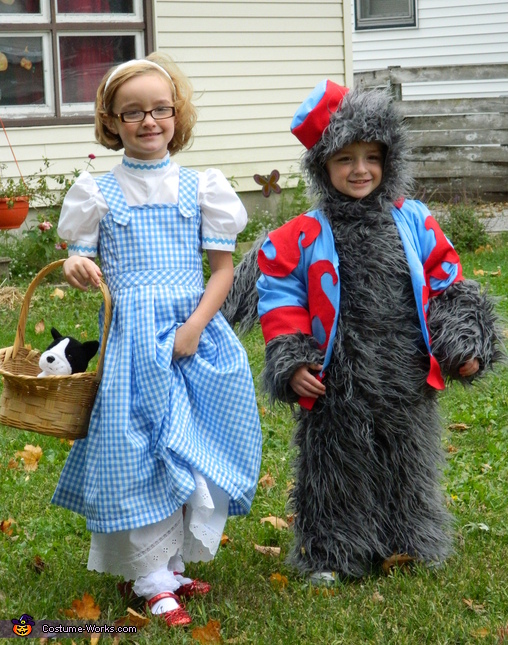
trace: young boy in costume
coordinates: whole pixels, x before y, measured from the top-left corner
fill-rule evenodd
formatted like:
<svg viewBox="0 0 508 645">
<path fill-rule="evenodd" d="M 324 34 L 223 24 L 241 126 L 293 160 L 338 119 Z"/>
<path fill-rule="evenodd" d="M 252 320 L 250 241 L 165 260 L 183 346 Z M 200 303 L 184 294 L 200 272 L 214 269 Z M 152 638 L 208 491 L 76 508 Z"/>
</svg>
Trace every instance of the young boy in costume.
<svg viewBox="0 0 508 645">
<path fill-rule="evenodd" d="M 410 188 L 407 164 L 406 129 L 386 92 L 350 90 L 328 80 L 320 83 L 297 110 L 290 129 L 306 148 L 302 165 L 315 208 L 270 233 L 259 250 L 258 311 L 266 344 L 265 386 L 273 400 L 300 404 L 294 441 L 298 450 L 295 465 L 295 484 L 290 497 L 295 517 L 292 563 L 316 582 L 331 582 L 337 576 L 361 576 L 395 553 L 405 553 L 424 563 L 440 563 L 450 551 L 450 521 L 440 488 L 441 428 L 436 395 L 448 377 L 469 383 L 503 357 L 493 304 L 474 281 L 463 279 L 459 257 L 423 203 L 402 198 Z M 235 311 L 235 302 L 256 274 L 252 253 L 237 269 L 234 287 L 224 309 L 231 323 L 241 320 L 244 329 L 249 323 L 245 303 Z"/>
</svg>

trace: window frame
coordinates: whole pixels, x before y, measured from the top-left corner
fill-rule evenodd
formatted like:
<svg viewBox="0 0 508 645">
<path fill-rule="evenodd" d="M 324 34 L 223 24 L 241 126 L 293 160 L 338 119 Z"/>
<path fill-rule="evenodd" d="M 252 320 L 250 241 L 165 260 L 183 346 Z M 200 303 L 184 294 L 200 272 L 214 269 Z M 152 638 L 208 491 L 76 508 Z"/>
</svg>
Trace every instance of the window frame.
<svg viewBox="0 0 508 645">
<path fill-rule="evenodd" d="M 361 8 L 362 0 L 355 0 L 354 6 L 355 20 L 355 31 L 362 31 L 388 29 L 417 28 L 418 24 L 417 0 L 407 0 L 408 4 L 409 13 L 408 17 L 393 17 L 374 18 L 361 16 Z"/>
<path fill-rule="evenodd" d="M 10 14 L 0 15 L 0 30 L 5 37 L 13 38 L 23 36 L 42 37 L 44 80 L 44 89 L 47 103 L 43 105 L 0 106 L 0 116 L 6 126 L 17 127 L 44 125 L 59 125 L 90 124 L 94 122 L 94 103 L 62 104 L 61 98 L 62 94 L 59 52 L 59 36 L 100 35 L 134 35 L 136 57 L 143 57 L 145 53 L 153 51 L 154 38 L 152 0 L 134 0 L 134 13 L 115 21 L 114 14 L 56 14 L 56 0 L 41 0 L 41 14 Z"/>
</svg>

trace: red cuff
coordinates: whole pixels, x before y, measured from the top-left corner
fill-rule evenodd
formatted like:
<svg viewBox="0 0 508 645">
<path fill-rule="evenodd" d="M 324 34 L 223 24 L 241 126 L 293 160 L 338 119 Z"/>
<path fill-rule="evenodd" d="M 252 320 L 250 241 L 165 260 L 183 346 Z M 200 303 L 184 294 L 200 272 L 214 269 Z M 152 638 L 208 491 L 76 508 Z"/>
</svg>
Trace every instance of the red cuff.
<svg viewBox="0 0 508 645">
<path fill-rule="evenodd" d="M 288 306 L 284 307 L 279 307 L 269 311 L 260 317 L 260 321 L 266 344 L 274 338 L 281 335 L 292 334 L 299 332 L 309 335 L 312 335 L 311 325 L 309 313 L 305 308 L 296 306 Z"/>
</svg>

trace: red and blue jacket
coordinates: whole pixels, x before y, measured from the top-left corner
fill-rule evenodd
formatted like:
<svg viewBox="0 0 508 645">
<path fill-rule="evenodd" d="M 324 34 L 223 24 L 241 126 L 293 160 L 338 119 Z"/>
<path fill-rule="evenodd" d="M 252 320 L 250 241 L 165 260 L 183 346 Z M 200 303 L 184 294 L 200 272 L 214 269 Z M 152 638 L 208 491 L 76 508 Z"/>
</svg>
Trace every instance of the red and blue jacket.
<svg viewBox="0 0 508 645">
<path fill-rule="evenodd" d="M 323 370 L 317 377 L 321 381 L 330 361 L 340 308 L 340 260 L 335 247 L 332 229 L 325 215 L 319 209 L 300 215 L 269 234 L 258 254 L 258 263 L 262 273 L 257 285 L 259 296 L 258 312 L 266 344 L 277 336 L 301 332 L 315 337 L 324 353 Z M 444 382 L 439 365 L 431 350 L 431 339 L 427 323 L 428 299 L 441 293 L 452 284 L 463 279 L 461 265 L 458 255 L 425 205 L 417 200 L 398 200 L 391 212 L 398 230 L 407 259 L 422 332 L 430 356 L 430 366 L 427 382 L 436 389 L 444 389 Z M 301 398 L 299 402 L 302 407 L 311 409 L 316 399 Z"/>
</svg>

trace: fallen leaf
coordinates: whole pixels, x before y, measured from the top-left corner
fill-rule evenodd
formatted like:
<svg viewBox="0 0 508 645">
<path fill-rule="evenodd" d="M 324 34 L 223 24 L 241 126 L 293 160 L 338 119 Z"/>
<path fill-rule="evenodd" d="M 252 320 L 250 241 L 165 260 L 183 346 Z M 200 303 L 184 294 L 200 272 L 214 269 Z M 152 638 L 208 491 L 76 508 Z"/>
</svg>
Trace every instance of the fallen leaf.
<svg viewBox="0 0 508 645">
<path fill-rule="evenodd" d="M 261 487 L 266 488 L 270 488 L 274 486 L 276 482 L 275 481 L 275 480 L 270 473 L 271 472 L 267 472 L 264 476 L 260 478 L 258 483 Z"/>
<path fill-rule="evenodd" d="M 281 548 L 279 547 L 264 546 L 258 545 L 254 545 L 255 550 L 265 555 L 273 556 L 275 557 L 280 556 L 281 550 Z"/>
<path fill-rule="evenodd" d="M 485 275 L 485 271 L 481 269 L 473 269 L 473 271 L 474 275 L 479 276 L 483 276 Z"/>
<path fill-rule="evenodd" d="M 485 245 L 486 246 L 482 245 L 480 246 L 475 250 L 475 254 L 479 254 L 483 252 L 491 252 L 493 251 L 493 247 L 489 244 Z"/>
<path fill-rule="evenodd" d="M 380 592 L 376 591 L 377 592 L 374 592 L 372 596 L 372 600 L 375 602 L 380 603 L 384 602 L 384 597 Z"/>
<path fill-rule="evenodd" d="M 274 589 L 279 590 L 283 590 L 288 584 L 288 578 L 280 573 L 273 573 L 270 577 L 270 581 Z"/>
<path fill-rule="evenodd" d="M 135 626 L 139 629 L 145 626 L 150 622 L 150 618 L 146 616 L 140 614 L 131 608 L 129 606 L 127 609 L 127 615 L 121 617 L 114 621 L 115 628 L 116 627 L 127 625 Z"/>
<path fill-rule="evenodd" d="M 471 599 L 466 598 L 462 598 L 463 603 L 465 604 L 468 609 L 478 614 L 484 613 L 485 609 L 484 605 L 477 603 L 476 603 Z"/>
<path fill-rule="evenodd" d="M 395 568 L 406 569 L 410 563 L 414 561 L 415 558 L 404 553 L 400 554 L 395 553 L 389 558 L 384 561 L 382 565 L 383 572 L 387 575 L 389 574 L 391 570 Z"/>
<path fill-rule="evenodd" d="M 481 469 L 483 473 L 485 473 L 491 470 L 492 470 L 492 466 L 490 464 L 486 463 L 484 464 L 482 464 Z"/>
<path fill-rule="evenodd" d="M 72 602 L 71 609 L 62 610 L 67 617 L 91 620 L 97 620 L 100 616 L 101 611 L 98 605 L 96 605 L 92 596 L 85 592 L 83 595 L 82 599 L 77 599 Z"/>
<path fill-rule="evenodd" d="M 11 458 L 8 463 L 7 468 L 10 469 L 14 469 L 18 468 L 18 463 L 15 458 Z"/>
<path fill-rule="evenodd" d="M 28 472 L 37 470 L 39 461 L 42 456 L 42 450 L 40 446 L 35 446 L 29 444 L 25 445 L 25 446 L 23 451 L 17 451 L 14 456 L 21 458 L 24 464 L 24 469 Z"/>
<path fill-rule="evenodd" d="M 448 425 L 448 429 L 452 431 L 462 432 L 470 428 L 470 426 L 464 423 L 453 423 Z"/>
<path fill-rule="evenodd" d="M 314 593 L 321 596 L 326 597 L 334 596 L 338 594 L 338 590 L 336 588 L 323 586 L 321 587 L 315 587 L 314 589 Z"/>
<path fill-rule="evenodd" d="M 197 627 L 191 630 L 191 634 L 192 638 L 200 643 L 204 644 L 209 643 L 222 643 L 222 638 L 220 632 L 220 621 L 213 620 L 209 620 L 207 624 L 203 627 Z"/>
<path fill-rule="evenodd" d="M 64 291 L 63 290 L 59 288 L 55 288 L 55 289 L 50 295 L 51 298 L 56 298 L 63 299 L 65 295 Z"/>
<path fill-rule="evenodd" d="M 273 516 L 267 516 L 269 517 L 262 518 L 259 523 L 269 523 L 275 528 L 279 530 L 285 529 L 289 528 L 287 522 L 280 518 Z"/>
<path fill-rule="evenodd" d="M 498 630 L 498 634 L 499 642 L 502 643 L 506 640 L 508 640 L 508 624 L 507 626 L 499 628 Z"/>
<path fill-rule="evenodd" d="M 489 629 L 485 628 L 479 628 L 481 629 L 473 630 L 471 633 L 472 636 L 476 638 L 487 638 L 490 634 L 490 633 Z"/>
<path fill-rule="evenodd" d="M 452 453 L 457 453 L 458 451 L 458 449 L 454 446 L 451 444 L 450 443 L 447 447 L 447 452 Z"/>
<path fill-rule="evenodd" d="M 35 324 L 35 332 L 36 334 L 40 334 L 44 332 L 45 330 L 45 324 L 43 319 L 40 320 L 40 321 Z"/>
<path fill-rule="evenodd" d="M 494 272 L 490 272 L 490 276 L 494 277 L 501 276 L 501 267 L 498 267 L 498 270 Z"/>
<path fill-rule="evenodd" d="M 16 523 L 15 522 L 12 518 L 9 518 L 9 519 L 1 521 L 0 524 L 0 531 L 5 534 L 9 536 L 13 535 L 13 530 L 12 525 Z"/>
<path fill-rule="evenodd" d="M 32 563 L 34 568 L 37 573 L 42 573 L 47 565 L 45 563 L 39 555 L 35 555 L 35 556 Z"/>
<path fill-rule="evenodd" d="M 220 542 L 220 546 L 225 546 L 230 542 L 230 538 L 225 534 L 222 534 Z"/>
</svg>

